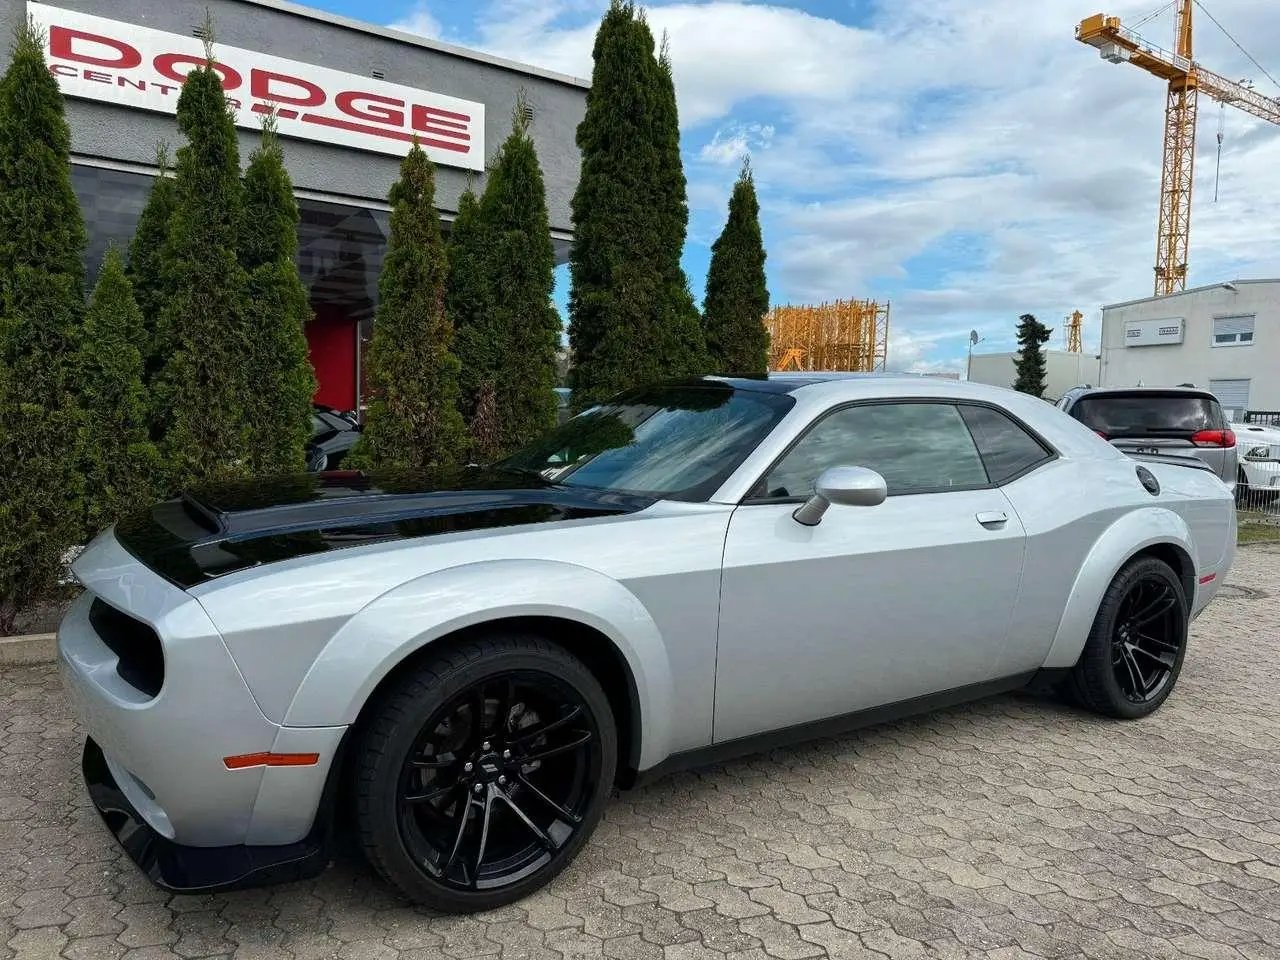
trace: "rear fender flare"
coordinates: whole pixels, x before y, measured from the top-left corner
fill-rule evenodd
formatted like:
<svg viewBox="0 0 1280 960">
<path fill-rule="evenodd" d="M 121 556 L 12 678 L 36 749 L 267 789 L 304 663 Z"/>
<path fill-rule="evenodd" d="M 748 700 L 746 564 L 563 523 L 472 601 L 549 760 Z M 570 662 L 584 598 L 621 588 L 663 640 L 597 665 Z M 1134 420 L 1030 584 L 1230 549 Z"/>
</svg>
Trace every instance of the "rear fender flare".
<svg viewBox="0 0 1280 960">
<path fill-rule="evenodd" d="M 1067 668 L 1075 665 L 1081 654 L 1106 591 L 1118 573 L 1131 558 L 1143 550 L 1156 545 L 1174 545 L 1193 559 L 1196 555 L 1189 528 L 1179 515 L 1169 509 L 1152 507 L 1125 514 L 1107 527 L 1094 543 L 1077 573 L 1044 666 L 1048 668 Z"/>
<path fill-rule="evenodd" d="M 673 693 L 671 667 L 660 630 L 638 598 L 617 581 L 589 568 L 558 561 L 528 560 L 491 560 L 451 567 L 402 583 L 369 603 L 332 636 L 305 675 L 286 713 L 285 726 L 296 727 L 353 724 L 375 687 L 404 659 L 438 639 L 465 628 L 509 617 L 540 616 L 572 620 L 598 630 L 614 644 L 629 668 L 640 713 L 632 720 L 641 737 L 639 765 L 642 770 L 665 758 L 669 751 Z"/>
</svg>

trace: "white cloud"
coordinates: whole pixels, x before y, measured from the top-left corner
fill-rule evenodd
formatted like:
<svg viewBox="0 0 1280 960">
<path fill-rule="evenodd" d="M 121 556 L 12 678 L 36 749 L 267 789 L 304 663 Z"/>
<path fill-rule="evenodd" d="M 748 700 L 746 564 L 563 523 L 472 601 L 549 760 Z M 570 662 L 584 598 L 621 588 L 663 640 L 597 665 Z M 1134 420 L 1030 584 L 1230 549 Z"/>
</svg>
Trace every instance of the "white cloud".
<svg viewBox="0 0 1280 960">
<path fill-rule="evenodd" d="M 389 25 L 394 29 L 427 37 L 439 39 L 443 34 L 442 24 L 430 11 L 424 2 L 419 2 L 404 18 Z"/>
<path fill-rule="evenodd" d="M 985 350 L 1008 347 L 1018 314 L 1033 311 L 1053 327 L 1077 307 L 1086 314 L 1086 346 L 1096 334 L 1099 305 L 1151 293 L 1165 98 L 1162 82 L 1131 65 L 1110 65 L 1074 39 L 1074 26 L 1089 10 L 1076 0 L 1041 0 L 1035 5 L 998 0 L 878 0 L 869 21 L 853 27 L 776 3 L 683 0 L 651 3 L 647 16 L 656 36 L 668 31 L 685 141 L 692 210 L 719 211 L 740 154 L 750 149 L 768 242 L 771 291 L 792 303 L 841 296 L 892 297 L 896 352 L 910 365 L 962 361 L 969 328 L 988 336 Z M 1220 202 L 1211 202 L 1218 105 L 1202 99 L 1191 248 L 1191 283 L 1213 282 L 1228 276 L 1280 276 L 1280 194 L 1271 189 L 1280 155 L 1280 129 L 1228 108 Z M 498 54 L 589 77 L 593 36 L 607 0 L 492 0 L 478 9 L 473 43 Z M 1280 66 L 1280 37 L 1272 4 L 1249 0 L 1214 0 L 1213 12 L 1262 64 Z M 1254 78 L 1259 90 L 1280 95 L 1205 17 L 1198 17 L 1197 59 L 1226 76 Z M 1115 0 L 1110 11 L 1129 23 L 1154 5 L 1149 0 Z M 1173 25 L 1168 17 L 1144 25 L 1139 32 L 1168 47 Z"/>
</svg>

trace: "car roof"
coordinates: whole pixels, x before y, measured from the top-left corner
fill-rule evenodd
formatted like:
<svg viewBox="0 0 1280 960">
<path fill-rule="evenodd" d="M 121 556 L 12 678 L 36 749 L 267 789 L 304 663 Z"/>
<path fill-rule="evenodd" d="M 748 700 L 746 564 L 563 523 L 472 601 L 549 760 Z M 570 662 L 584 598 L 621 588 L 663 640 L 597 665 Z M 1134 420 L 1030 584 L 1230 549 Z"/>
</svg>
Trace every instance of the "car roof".
<svg viewBox="0 0 1280 960">
<path fill-rule="evenodd" d="M 1074 388 L 1067 393 L 1079 396 L 1087 396 L 1099 394 L 1119 393 L 1132 394 L 1150 393 L 1165 394 L 1182 394 L 1193 396 L 1210 398 L 1216 400 L 1216 396 L 1207 389 L 1181 386 L 1165 386 L 1143 385 L 1141 386 L 1119 386 Z"/>
</svg>

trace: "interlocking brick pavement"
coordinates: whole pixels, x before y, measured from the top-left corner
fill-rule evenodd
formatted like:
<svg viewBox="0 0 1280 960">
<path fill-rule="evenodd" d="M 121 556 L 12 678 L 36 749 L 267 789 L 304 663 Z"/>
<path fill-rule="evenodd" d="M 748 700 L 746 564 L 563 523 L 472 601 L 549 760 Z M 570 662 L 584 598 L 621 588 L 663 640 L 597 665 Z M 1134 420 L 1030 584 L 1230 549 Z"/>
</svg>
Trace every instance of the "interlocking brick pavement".
<svg viewBox="0 0 1280 960">
<path fill-rule="evenodd" d="M 0 960 L 11 956 L 159 960 L 166 958 L 526 958 L 591 957 L 741 960 L 820 957 L 1045 958 L 1216 958 L 1280 960 L 1280 702 L 1280 546 L 1242 548 L 1225 595 L 1198 621 L 1179 686 L 1162 710 L 1145 721 L 1119 724 L 1024 695 L 1006 697 L 677 776 L 614 800 L 589 847 L 554 884 L 520 904 L 477 917 L 438 917 L 404 906 L 356 860 L 345 860 L 312 882 L 220 896 L 173 898 L 152 887 L 120 853 L 85 798 L 77 770 L 80 735 L 51 667 L 13 668 L 0 675 Z"/>
</svg>

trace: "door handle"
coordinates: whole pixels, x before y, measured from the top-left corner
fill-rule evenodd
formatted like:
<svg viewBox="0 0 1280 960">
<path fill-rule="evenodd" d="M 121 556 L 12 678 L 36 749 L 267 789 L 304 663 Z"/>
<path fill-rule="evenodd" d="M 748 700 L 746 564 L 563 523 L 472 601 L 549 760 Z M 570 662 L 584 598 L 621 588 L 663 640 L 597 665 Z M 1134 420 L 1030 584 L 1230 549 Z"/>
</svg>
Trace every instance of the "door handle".
<svg viewBox="0 0 1280 960">
<path fill-rule="evenodd" d="M 1002 511 L 985 511 L 976 514 L 976 518 L 979 523 L 985 527 L 989 527 L 1000 526 L 1007 522 L 1008 518 L 1007 514 Z"/>
</svg>

